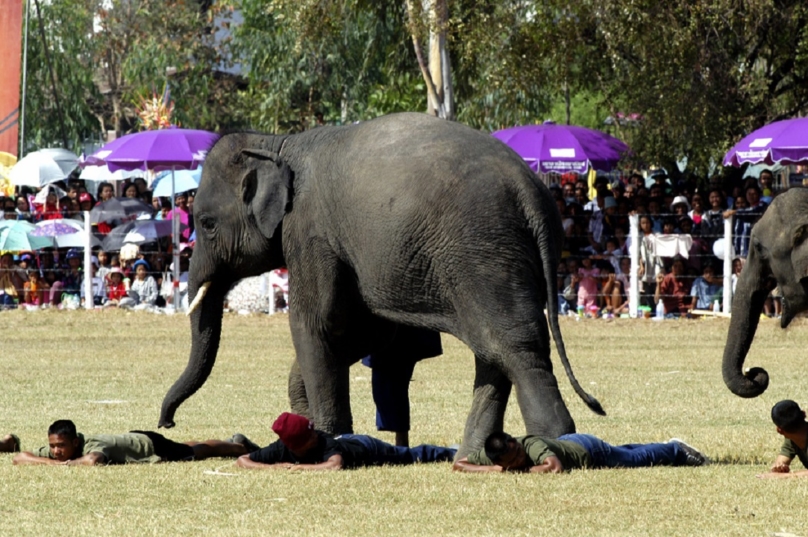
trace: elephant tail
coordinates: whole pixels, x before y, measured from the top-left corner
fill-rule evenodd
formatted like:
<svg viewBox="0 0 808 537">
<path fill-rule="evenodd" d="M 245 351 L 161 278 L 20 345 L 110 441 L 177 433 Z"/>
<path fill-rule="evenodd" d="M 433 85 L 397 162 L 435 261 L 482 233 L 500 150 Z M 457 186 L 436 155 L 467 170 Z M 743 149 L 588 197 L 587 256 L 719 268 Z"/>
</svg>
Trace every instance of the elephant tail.
<svg viewBox="0 0 808 537">
<path fill-rule="evenodd" d="M 555 203 L 541 203 L 545 217 L 532 226 L 534 230 L 534 235 L 537 239 L 545 282 L 547 298 L 546 302 L 548 319 L 552 336 L 555 342 L 556 348 L 568 378 L 574 390 L 589 408 L 598 415 L 607 415 L 600 402 L 583 389 L 577 380 L 567 357 L 565 346 L 558 322 L 558 307 L 557 266 L 559 258 L 557 254 L 557 246 L 562 239 L 563 235 L 560 224 L 560 217 Z M 535 222 L 534 218 L 527 217 L 531 223 Z M 543 185 L 535 185 L 539 188 L 547 188 Z M 553 200 L 548 192 L 546 198 Z"/>
</svg>

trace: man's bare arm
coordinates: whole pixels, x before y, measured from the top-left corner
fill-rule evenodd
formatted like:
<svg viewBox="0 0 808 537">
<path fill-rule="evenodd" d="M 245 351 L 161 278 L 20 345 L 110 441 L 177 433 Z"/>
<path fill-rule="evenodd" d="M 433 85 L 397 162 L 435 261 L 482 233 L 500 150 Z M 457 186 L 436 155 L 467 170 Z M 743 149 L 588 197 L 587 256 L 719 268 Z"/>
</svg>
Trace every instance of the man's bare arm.
<svg viewBox="0 0 808 537">
<path fill-rule="evenodd" d="M 15 465 L 65 465 L 65 462 L 61 462 L 55 459 L 51 459 L 46 457 L 40 457 L 35 455 L 31 452 L 20 452 L 13 458 L 12 463 Z"/>
<path fill-rule="evenodd" d="M 249 454 L 245 454 L 237 459 L 236 466 L 247 469 L 270 470 L 282 470 L 282 469 L 307 471 L 308 470 L 338 470 L 342 468 L 342 456 L 337 454 L 330 457 L 326 462 L 315 464 L 295 464 L 287 462 L 271 463 L 262 463 L 251 460 Z"/>
<path fill-rule="evenodd" d="M 92 452 L 76 459 L 67 461 L 66 465 L 73 466 L 88 466 L 101 465 L 106 463 L 106 457 L 102 453 L 98 452 Z"/>
<path fill-rule="evenodd" d="M 549 456 L 539 465 L 534 466 L 529 469 L 529 473 L 561 473 L 564 469 L 563 465 L 558 457 L 554 456 Z"/>
<path fill-rule="evenodd" d="M 464 457 L 454 462 L 452 469 L 456 471 L 475 473 L 503 472 L 503 468 L 498 465 L 479 465 L 468 462 L 467 457 Z"/>
</svg>

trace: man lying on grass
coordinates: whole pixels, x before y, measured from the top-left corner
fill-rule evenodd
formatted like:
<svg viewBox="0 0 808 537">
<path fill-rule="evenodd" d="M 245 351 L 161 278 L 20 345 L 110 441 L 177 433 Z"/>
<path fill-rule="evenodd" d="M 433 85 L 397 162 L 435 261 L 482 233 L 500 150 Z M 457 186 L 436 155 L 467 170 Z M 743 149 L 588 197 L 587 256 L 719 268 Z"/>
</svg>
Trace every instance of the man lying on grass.
<svg viewBox="0 0 808 537">
<path fill-rule="evenodd" d="M 777 432 L 785 438 L 780 453 L 776 458 L 769 473 L 760 474 L 756 477 L 766 478 L 808 477 L 808 470 L 790 472 L 790 465 L 794 458 L 798 457 L 804 467 L 808 468 L 808 454 L 806 450 L 808 446 L 808 422 L 806 422 L 806 414 L 794 400 L 783 400 L 774 405 L 771 412 L 771 416 L 776 428 Z"/>
<path fill-rule="evenodd" d="M 671 439 L 668 443 L 640 444 L 629 444 L 621 446 L 613 446 L 591 435 L 583 434 L 570 434 L 551 439 L 535 436 L 526 436 L 515 438 L 503 432 L 494 432 L 486 440 L 484 449 L 455 461 L 453 470 L 469 472 L 490 472 L 521 471 L 533 473 L 555 473 L 578 468 L 631 468 L 667 465 L 674 466 L 700 466 L 708 463 L 708 459 L 699 451 L 678 439 Z"/>
<path fill-rule="evenodd" d="M 434 462 L 451 461 L 456 453 L 456 449 L 430 445 L 421 445 L 414 448 L 395 446 L 366 435 L 343 435 L 335 437 L 314 428 L 314 423 L 304 416 L 283 412 L 274 423 L 271 429 L 279 436 L 279 440 L 259 450 L 239 457 L 237 466 L 250 469 L 330 470 L 368 466 L 388 465 L 401 465 Z"/>
<path fill-rule="evenodd" d="M 237 434 L 228 441 L 210 440 L 203 442 L 176 443 L 157 433 L 146 431 L 135 431 L 119 435 L 95 435 L 86 437 L 77 431 L 74 423 L 69 420 L 57 420 L 48 429 L 48 446 L 44 446 L 33 452 L 22 452 L 14 457 L 13 463 L 17 465 L 91 465 L 199 460 L 214 457 L 238 457 L 258 447 L 242 435 Z"/>
</svg>

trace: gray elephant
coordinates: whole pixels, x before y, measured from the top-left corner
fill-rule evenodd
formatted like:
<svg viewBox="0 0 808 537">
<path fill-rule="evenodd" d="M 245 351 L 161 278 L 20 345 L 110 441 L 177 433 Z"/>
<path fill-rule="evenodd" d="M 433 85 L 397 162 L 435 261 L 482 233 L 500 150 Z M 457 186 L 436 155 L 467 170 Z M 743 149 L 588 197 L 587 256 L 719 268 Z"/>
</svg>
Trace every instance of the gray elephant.
<svg viewBox="0 0 808 537">
<path fill-rule="evenodd" d="M 569 366 L 557 320 L 556 272 L 562 235 L 560 216 L 548 189 L 518 156 L 495 138 L 460 124 L 404 112 L 345 127 L 325 127 L 286 137 L 237 132 L 223 136 L 208 153 L 194 208 L 197 243 L 190 267 L 189 292 L 198 308 L 191 312 L 192 346 L 188 365 L 164 398 L 159 426 L 172 427 L 176 409 L 207 380 L 218 352 L 225 294 L 235 281 L 285 265 L 289 270 L 290 322 L 301 382 L 290 381 L 292 400 L 306 399 L 317 428 L 334 433 L 352 432 L 348 366 L 388 343 L 400 324 L 452 333 L 474 351 L 476 372 L 472 409 L 466 424 L 461 453 L 480 448 L 489 432 L 500 428 L 513 382 L 527 432 L 553 437 L 576 430 L 551 369 L 549 326 L 542 309 L 546 306 L 558 353 L 573 387 L 593 411 L 603 414 L 600 404 L 580 387 Z"/>
<path fill-rule="evenodd" d="M 755 367 L 743 372 L 744 361 L 752 343 L 766 298 L 774 287 L 778 286 L 782 296 L 783 307 L 780 325 L 784 330 L 798 313 L 808 310 L 808 225 L 808 188 L 794 188 L 776 197 L 771 205 L 751 231 L 748 257 L 738 280 L 732 304 L 732 315 L 723 357 L 723 377 L 726 385 L 736 395 L 749 398 L 758 396 L 768 388 L 769 378 L 765 369 Z"/>
</svg>

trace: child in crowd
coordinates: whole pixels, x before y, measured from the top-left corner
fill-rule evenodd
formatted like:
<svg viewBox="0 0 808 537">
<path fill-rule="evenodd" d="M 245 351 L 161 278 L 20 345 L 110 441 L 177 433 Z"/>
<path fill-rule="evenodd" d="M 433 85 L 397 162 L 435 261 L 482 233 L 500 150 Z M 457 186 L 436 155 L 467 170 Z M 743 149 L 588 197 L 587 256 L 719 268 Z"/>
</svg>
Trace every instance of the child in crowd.
<svg viewBox="0 0 808 537">
<path fill-rule="evenodd" d="M 702 276 L 696 278 L 691 287 L 691 295 L 692 299 L 689 308 L 689 312 L 695 309 L 706 310 L 711 310 L 713 307 L 713 303 L 719 295 L 722 289 L 722 278 L 715 276 L 715 269 L 711 261 L 704 264 Z"/>
<path fill-rule="evenodd" d="M 101 282 L 106 282 L 106 278 L 111 268 L 109 261 L 109 255 L 104 250 L 99 250 L 96 255 L 98 264 L 97 276 L 103 281 Z"/>
<path fill-rule="evenodd" d="M 585 257 L 581 259 L 582 267 L 578 269 L 578 273 L 580 280 L 578 287 L 578 299 L 577 304 L 579 308 L 583 307 L 585 311 L 590 311 L 593 305 L 597 307 L 598 294 L 599 290 L 598 281 L 600 277 L 600 269 L 593 266 L 593 260 L 589 257 Z"/>
<path fill-rule="evenodd" d="M 113 307 L 118 306 L 121 300 L 127 297 L 128 293 L 127 285 L 124 282 L 123 272 L 117 267 L 112 267 L 109 271 L 107 277 L 107 285 L 106 290 L 107 300 L 104 306 Z"/>
<path fill-rule="evenodd" d="M 106 287 L 102 278 L 98 276 L 98 263 L 97 258 L 92 258 L 94 259 L 91 265 L 92 275 L 92 298 L 94 306 L 103 306 L 106 300 Z M 82 305 L 86 302 L 85 292 L 83 283 L 82 282 L 81 295 Z"/>
<path fill-rule="evenodd" d="M 140 259 L 133 263 L 135 276 L 130 285 L 129 296 L 118 303 L 122 307 L 131 307 L 140 306 L 144 307 L 153 306 L 158 296 L 158 290 L 157 285 L 153 277 L 147 274 L 150 268 L 147 261 Z"/>
<path fill-rule="evenodd" d="M 42 279 L 37 269 L 28 269 L 28 281 L 24 283 L 23 303 L 29 306 L 41 307 L 45 306 L 48 302 L 49 291 L 50 287 L 47 282 Z"/>
<path fill-rule="evenodd" d="M 625 289 L 617 278 L 615 272 L 614 267 L 609 263 L 604 262 L 601 269 L 602 283 L 602 291 L 604 306 L 605 316 L 609 317 L 618 316 L 622 313 L 628 313 L 628 302 L 625 298 Z"/>
</svg>

